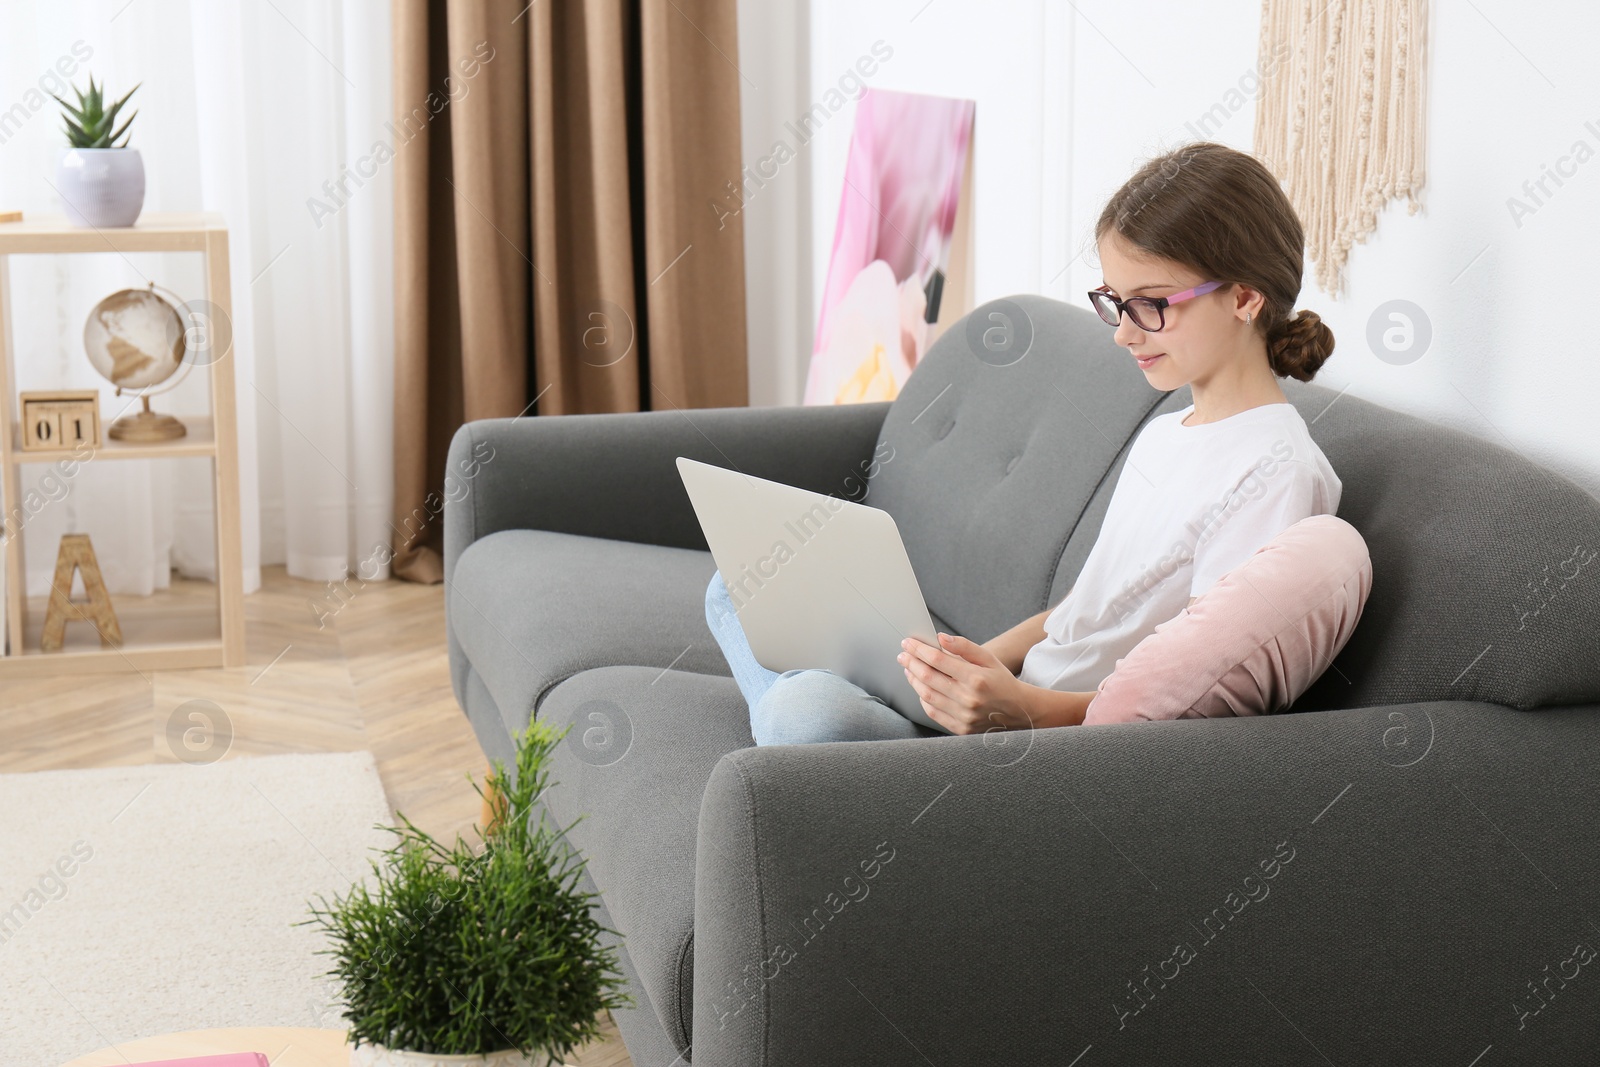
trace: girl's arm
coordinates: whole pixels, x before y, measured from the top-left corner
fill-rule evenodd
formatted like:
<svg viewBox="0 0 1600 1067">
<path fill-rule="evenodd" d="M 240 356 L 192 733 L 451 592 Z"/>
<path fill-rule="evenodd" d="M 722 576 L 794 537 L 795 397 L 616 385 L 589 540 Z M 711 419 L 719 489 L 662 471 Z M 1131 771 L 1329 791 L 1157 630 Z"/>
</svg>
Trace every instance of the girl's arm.
<svg viewBox="0 0 1600 1067">
<path fill-rule="evenodd" d="M 1045 638 L 1044 622 L 1049 613 L 1049 609 L 1026 619 L 982 645 L 992 652 L 1014 676 L 1019 672 L 1027 651 Z"/>
<path fill-rule="evenodd" d="M 1027 651 L 1045 638 L 1044 622 L 1054 608 L 1052 607 L 1022 621 L 1015 626 L 986 642 L 982 645 L 995 654 L 1013 675 L 1019 674 Z M 1073 584 L 1062 599 L 1072 594 Z"/>
<path fill-rule="evenodd" d="M 939 634 L 939 648 L 910 637 L 904 641 L 899 659 L 927 714 L 956 734 L 1072 725 L 1082 724 L 1095 692 L 1062 692 L 1022 683 L 990 648 L 953 635 Z"/>
<path fill-rule="evenodd" d="M 1048 611 L 1029 618 L 982 645 L 951 635 L 940 634 L 938 648 L 914 639 L 903 640 L 899 660 L 928 714 L 957 734 L 993 730 L 1081 725 L 1097 692 L 1059 691 L 1023 683 L 1016 677 L 1028 649 L 1046 637 L 1043 627 Z M 1191 598 L 1185 610 L 1200 598 Z"/>
</svg>

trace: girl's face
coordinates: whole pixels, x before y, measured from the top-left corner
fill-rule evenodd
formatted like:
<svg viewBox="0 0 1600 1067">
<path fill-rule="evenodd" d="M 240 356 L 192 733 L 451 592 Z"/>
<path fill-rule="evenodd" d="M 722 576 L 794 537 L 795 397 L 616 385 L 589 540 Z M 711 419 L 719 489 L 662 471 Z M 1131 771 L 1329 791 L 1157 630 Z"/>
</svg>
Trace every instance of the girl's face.
<svg viewBox="0 0 1600 1067">
<path fill-rule="evenodd" d="M 1236 284 L 1163 308 L 1165 326 L 1157 332 L 1147 332 L 1134 323 L 1131 316 L 1124 313 L 1114 335 L 1116 342 L 1129 350 L 1138 363 L 1152 387 L 1166 392 L 1198 380 L 1204 381 L 1236 358 L 1242 345 L 1258 337 L 1253 327 L 1244 323 L 1245 313 L 1258 316 L 1262 300 L 1259 293 Z M 1104 283 L 1118 299 L 1171 296 L 1211 280 L 1178 263 L 1141 252 L 1111 229 L 1098 244 Z"/>
</svg>

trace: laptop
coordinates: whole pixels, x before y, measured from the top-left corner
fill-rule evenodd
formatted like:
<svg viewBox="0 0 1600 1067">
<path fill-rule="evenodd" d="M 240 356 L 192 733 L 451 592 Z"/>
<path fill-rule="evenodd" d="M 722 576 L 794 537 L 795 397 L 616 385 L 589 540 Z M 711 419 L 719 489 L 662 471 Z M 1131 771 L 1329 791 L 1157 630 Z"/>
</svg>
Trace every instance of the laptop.
<svg viewBox="0 0 1600 1067">
<path fill-rule="evenodd" d="M 675 462 L 756 660 L 772 672 L 820 668 L 831 670 L 876 696 L 906 718 L 947 735 L 952 731 L 928 717 L 897 659 L 901 641 L 910 635 L 937 647 L 936 632 L 893 517 L 882 510 L 678 456 Z"/>
</svg>

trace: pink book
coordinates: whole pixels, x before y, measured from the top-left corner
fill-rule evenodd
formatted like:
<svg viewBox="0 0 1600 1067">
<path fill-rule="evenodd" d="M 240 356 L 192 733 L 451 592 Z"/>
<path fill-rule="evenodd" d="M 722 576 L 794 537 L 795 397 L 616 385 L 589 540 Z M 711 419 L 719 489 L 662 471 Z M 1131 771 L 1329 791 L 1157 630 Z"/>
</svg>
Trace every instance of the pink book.
<svg viewBox="0 0 1600 1067">
<path fill-rule="evenodd" d="M 270 1067 L 270 1062 L 264 1054 L 259 1052 L 241 1052 L 188 1058 L 147 1061 L 128 1065 L 128 1067 Z"/>
</svg>

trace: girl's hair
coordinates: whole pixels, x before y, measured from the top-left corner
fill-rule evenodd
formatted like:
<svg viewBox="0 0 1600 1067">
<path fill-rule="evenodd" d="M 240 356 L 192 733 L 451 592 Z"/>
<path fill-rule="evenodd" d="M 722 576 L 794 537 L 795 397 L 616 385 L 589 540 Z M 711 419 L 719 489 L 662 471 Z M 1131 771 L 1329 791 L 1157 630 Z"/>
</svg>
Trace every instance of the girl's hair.
<svg viewBox="0 0 1600 1067">
<path fill-rule="evenodd" d="M 1140 167 L 1108 201 L 1094 229 L 1096 244 L 1112 228 L 1125 241 L 1145 253 L 1182 264 L 1211 280 L 1246 284 L 1264 294 L 1264 305 L 1251 326 L 1263 334 L 1270 366 L 1276 375 L 1309 381 L 1334 350 L 1334 335 L 1315 312 L 1306 309 L 1290 315 L 1301 288 L 1304 252 L 1303 226 L 1275 176 L 1254 156 L 1214 142 L 1197 142 L 1161 155 Z"/>
</svg>

